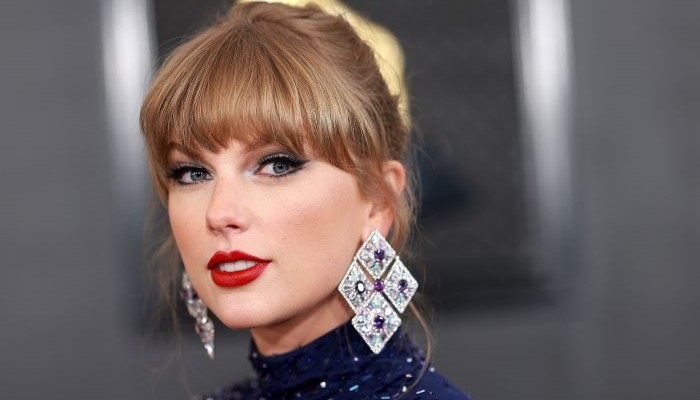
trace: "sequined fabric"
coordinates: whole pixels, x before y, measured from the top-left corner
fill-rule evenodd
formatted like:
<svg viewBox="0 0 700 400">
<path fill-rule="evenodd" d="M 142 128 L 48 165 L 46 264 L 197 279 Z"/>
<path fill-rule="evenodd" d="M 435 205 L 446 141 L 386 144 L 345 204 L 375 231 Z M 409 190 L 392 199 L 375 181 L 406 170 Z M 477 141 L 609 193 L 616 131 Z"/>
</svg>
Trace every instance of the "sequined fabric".
<svg viewBox="0 0 700 400">
<path fill-rule="evenodd" d="M 249 358 L 256 376 L 245 382 L 218 390 L 213 395 L 198 397 L 203 400 L 236 400 L 240 399 L 271 400 L 297 399 L 352 400 L 388 400 L 392 399 L 419 400 L 469 400 L 469 396 L 463 394 L 433 368 L 429 366 L 421 377 L 420 375 L 424 363 L 421 352 L 403 330 L 399 329 L 380 354 L 374 355 L 350 323 L 346 323 L 309 344 L 288 353 L 272 356 L 261 356 L 252 342 Z"/>
</svg>

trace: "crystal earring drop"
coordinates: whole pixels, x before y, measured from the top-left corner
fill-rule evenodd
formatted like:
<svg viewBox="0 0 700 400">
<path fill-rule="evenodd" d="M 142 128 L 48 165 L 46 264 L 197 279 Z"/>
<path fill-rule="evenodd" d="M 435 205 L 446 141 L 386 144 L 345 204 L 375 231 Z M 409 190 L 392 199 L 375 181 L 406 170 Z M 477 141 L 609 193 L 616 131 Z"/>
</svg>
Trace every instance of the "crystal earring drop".
<svg viewBox="0 0 700 400">
<path fill-rule="evenodd" d="M 208 308 L 199 297 L 194 289 L 186 272 L 183 271 L 182 280 L 182 288 L 180 293 L 181 297 L 185 302 L 188 313 L 195 319 L 195 330 L 201 340 L 210 359 L 214 359 L 214 325 L 211 319 L 209 319 L 207 314 Z"/>
<path fill-rule="evenodd" d="M 375 354 L 379 353 L 399 327 L 402 322 L 398 314 L 404 311 L 418 288 L 418 283 L 398 257 L 392 247 L 378 231 L 374 230 L 360 248 L 354 257 L 344 277 L 339 285 L 338 289 L 355 313 L 351 323 L 356 330 Z"/>
</svg>

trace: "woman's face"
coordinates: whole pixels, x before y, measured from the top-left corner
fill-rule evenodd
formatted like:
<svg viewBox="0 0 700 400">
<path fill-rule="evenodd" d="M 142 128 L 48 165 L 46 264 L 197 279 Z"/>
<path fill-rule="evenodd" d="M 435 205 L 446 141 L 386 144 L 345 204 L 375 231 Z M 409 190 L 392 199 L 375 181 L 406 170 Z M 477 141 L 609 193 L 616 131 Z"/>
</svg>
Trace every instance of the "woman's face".
<svg viewBox="0 0 700 400">
<path fill-rule="evenodd" d="M 203 151 L 200 159 L 192 159 L 176 149 L 171 152 L 168 209 L 172 231 L 188 274 L 198 294 L 224 324 L 233 328 L 256 327 L 270 327 L 296 319 L 313 320 L 322 326 L 325 319 L 338 317 L 329 316 L 327 304 L 338 308 L 339 296 L 336 289 L 357 249 L 371 230 L 377 228 L 386 233 L 385 223 L 373 211 L 373 204 L 361 195 L 354 176 L 312 156 L 293 154 L 278 145 L 265 145 L 248 148 L 241 142 L 234 141 L 218 153 Z M 343 305 L 343 320 L 349 317 L 349 309 Z"/>
</svg>

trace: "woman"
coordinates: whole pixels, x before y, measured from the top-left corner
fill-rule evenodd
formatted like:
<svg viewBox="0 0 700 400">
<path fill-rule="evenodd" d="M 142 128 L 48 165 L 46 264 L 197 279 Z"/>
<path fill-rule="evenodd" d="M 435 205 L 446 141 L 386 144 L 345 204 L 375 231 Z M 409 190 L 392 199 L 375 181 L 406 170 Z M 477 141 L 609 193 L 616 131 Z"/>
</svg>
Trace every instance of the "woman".
<svg viewBox="0 0 700 400">
<path fill-rule="evenodd" d="M 214 330 L 207 308 L 230 329 L 249 328 L 253 339 L 250 356 L 257 378 L 219 390 L 207 399 L 320 399 L 467 398 L 432 369 L 400 326 L 403 313 L 419 285 L 398 257 L 406 240 L 414 214 L 412 190 L 405 162 L 409 147 L 409 134 L 396 104 L 377 68 L 373 53 L 343 18 L 331 16 L 312 6 L 301 8 L 265 3 L 247 3 L 234 6 L 226 17 L 179 47 L 166 60 L 145 99 L 141 118 L 154 184 L 168 211 L 171 230 L 186 271 L 182 278 L 183 296 L 208 353 L 214 357 Z"/>
</svg>

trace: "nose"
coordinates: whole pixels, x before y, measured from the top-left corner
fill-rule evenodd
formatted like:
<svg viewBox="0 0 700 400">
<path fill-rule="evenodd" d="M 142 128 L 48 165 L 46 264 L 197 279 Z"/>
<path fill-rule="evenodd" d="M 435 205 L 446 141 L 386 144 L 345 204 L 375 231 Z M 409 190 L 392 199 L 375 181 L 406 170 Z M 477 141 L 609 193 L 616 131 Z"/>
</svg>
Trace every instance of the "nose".
<svg viewBox="0 0 700 400">
<path fill-rule="evenodd" d="M 232 179 L 218 179 L 213 187 L 206 214 L 206 221 L 209 229 L 215 233 L 219 234 L 242 230 L 246 229 L 249 214 L 245 201 L 245 192 L 240 184 L 236 184 Z"/>
</svg>

